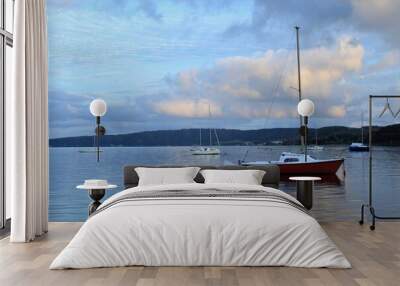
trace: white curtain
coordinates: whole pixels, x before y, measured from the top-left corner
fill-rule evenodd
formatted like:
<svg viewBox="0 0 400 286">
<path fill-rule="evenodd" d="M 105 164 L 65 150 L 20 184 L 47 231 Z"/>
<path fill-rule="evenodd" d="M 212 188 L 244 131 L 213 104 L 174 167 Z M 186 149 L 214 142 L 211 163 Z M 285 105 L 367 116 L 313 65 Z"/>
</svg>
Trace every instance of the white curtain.
<svg viewBox="0 0 400 286">
<path fill-rule="evenodd" d="M 26 242 L 30 241 L 46 232 L 48 228 L 48 82 L 47 31 L 45 7 L 45 0 L 19 0 L 15 2 L 14 35 L 14 53 L 13 92 L 10 98 L 6 98 L 8 108 L 6 112 L 6 166 L 7 170 L 6 175 L 7 186 L 11 188 L 11 233 L 10 242 Z"/>
</svg>

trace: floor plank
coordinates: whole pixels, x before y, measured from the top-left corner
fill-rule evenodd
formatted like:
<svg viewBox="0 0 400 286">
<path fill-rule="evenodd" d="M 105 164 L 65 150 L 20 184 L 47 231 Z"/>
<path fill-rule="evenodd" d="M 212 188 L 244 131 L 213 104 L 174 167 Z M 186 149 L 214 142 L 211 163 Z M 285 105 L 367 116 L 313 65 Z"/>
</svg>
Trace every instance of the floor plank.
<svg viewBox="0 0 400 286">
<path fill-rule="evenodd" d="M 348 270 L 338 269 L 314 269 L 278 267 L 128 267 L 76 270 L 62 270 L 52 271 L 48 270 L 49 264 L 80 228 L 81 223 L 50 223 L 49 233 L 29 244 L 10 244 L 7 238 L 0 240 L 0 285 L 4 286 L 31 285 L 67 285 L 105 285 L 172 286 L 189 285 L 208 286 L 223 285 L 234 286 L 299 285 L 310 286 L 325 285 L 384 286 L 399 285 L 397 276 L 400 271 L 400 222 L 379 222 L 376 231 L 370 231 L 368 225 L 360 226 L 355 222 L 339 222 L 322 223 L 323 228 L 343 252 L 352 264 L 353 268 Z"/>
</svg>

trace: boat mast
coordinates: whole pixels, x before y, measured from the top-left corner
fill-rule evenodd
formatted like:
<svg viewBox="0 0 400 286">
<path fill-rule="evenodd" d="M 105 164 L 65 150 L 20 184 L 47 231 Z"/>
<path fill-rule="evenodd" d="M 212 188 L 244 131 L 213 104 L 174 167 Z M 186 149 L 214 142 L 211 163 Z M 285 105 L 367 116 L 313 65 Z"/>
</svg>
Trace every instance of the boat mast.
<svg viewBox="0 0 400 286">
<path fill-rule="evenodd" d="M 300 102 L 302 99 L 301 80 L 300 58 L 300 50 L 299 35 L 299 31 L 300 27 L 299 26 L 295 26 L 296 31 L 297 55 L 297 59 L 298 77 L 298 101 Z M 304 144 L 304 139 L 302 135 L 300 135 L 300 141 L 303 146 Z M 302 126 L 302 119 L 301 115 L 299 115 L 299 119 L 300 127 Z"/>
<path fill-rule="evenodd" d="M 299 31 L 300 27 L 297 26 L 295 27 L 296 31 L 296 35 L 297 51 L 297 57 L 298 75 L 298 94 L 299 102 L 300 102 L 302 98 L 301 83 L 301 78 L 300 61 L 300 52 L 299 35 Z M 301 116 L 300 118 L 300 124 L 301 122 Z"/>
<path fill-rule="evenodd" d="M 364 114 L 362 111 L 361 116 L 361 142 L 363 145 L 363 139 L 364 135 L 363 128 Z"/>
<path fill-rule="evenodd" d="M 210 145 L 209 145 L 211 148 L 212 144 L 212 130 L 210 126 L 209 131 Z M 211 112 L 210 103 L 209 106 L 209 119 L 211 119 Z"/>
</svg>

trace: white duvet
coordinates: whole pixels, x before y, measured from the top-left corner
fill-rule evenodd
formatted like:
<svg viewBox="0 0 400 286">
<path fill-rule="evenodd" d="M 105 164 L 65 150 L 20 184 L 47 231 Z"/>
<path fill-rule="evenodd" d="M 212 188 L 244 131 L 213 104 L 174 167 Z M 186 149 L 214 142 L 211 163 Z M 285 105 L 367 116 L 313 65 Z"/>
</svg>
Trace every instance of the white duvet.
<svg viewBox="0 0 400 286">
<path fill-rule="evenodd" d="M 68 245 L 51 264 L 50 269 L 106 267 L 135 265 L 158 266 L 278 266 L 350 268 L 350 264 L 341 252 L 330 239 L 315 219 L 291 205 L 258 199 L 234 198 L 200 198 L 194 197 L 185 199 L 169 198 L 157 198 L 135 201 L 124 201 L 108 207 L 88 219 Z M 116 194 L 103 203 L 100 208 L 121 197 L 132 192 L 179 190 L 202 190 L 212 188 L 232 190 L 263 190 L 284 196 L 292 201 L 297 202 L 294 198 L 278 190 L 261 186 L 230 184 L 181 184 L 174 185 L 135 187 Z"/>
</svg>

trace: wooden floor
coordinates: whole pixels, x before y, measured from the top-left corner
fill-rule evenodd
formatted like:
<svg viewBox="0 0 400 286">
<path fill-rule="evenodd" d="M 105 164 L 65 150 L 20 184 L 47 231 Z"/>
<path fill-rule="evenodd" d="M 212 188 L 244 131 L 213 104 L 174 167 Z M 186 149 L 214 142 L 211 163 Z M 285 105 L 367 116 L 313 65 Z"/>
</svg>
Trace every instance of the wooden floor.
<svg viewBox="0 0 400 286">
<path fill-rule="evenodd" d="M 324 228 L 351 262 L 354 268 L 348 270 L 332 269 L 310 269 L 279 267 L 133 267 L 80 270 L 48 270 L 48 266 L 54 258 L 58 254 L 80 227 L 81 223 L 50 223 L 50 229 L 48 234 L 35 242 L 27 244 L 10 244 L 7 238 L 0 241 L 0 285 L 5 286 L 30 285 L 53 285 L 57 286 L 66 285 L 70 286 L 81 285 L 165 285 L 169 286 L 190 285 L 225 285 L 229 286 L 240 285 L 344 285 L 348 286 L 355 285 L 400 285 L 400 222 L 379 222 L 375 232 L 370 231 L 367 225 L 360 226 L 355 222 L 322 223 Z"/>
</svg>

